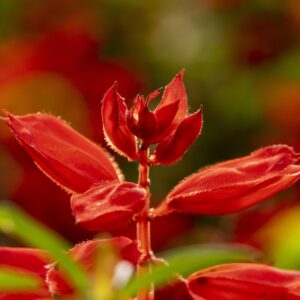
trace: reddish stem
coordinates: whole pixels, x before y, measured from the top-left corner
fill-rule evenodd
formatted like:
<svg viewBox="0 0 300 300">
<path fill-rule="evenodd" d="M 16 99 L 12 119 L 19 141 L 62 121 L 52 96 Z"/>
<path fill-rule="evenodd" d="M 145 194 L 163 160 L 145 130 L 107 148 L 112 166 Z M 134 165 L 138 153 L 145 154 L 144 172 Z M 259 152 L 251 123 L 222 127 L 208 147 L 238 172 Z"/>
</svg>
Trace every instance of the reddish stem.
<svg viewBox="0 0 300 300">
<path fill-rule="evenodd" d="M 151 248 L 151 241 L 150 222 L 149 218 L 150 200 L 150 194 L 149 187 L 150 183 L 149 176 L 149 167 L 148 163 L 149 149 L 147 148 L 143 150 L 141 146 L 140 154 L 139 173 L 139 177 L 138 184 L 145 189 L 147 194 L 146 199 L 146 203 L 145 207 L 142 212 L 138 215 L 137 222 L 137 240 L 139 244 L 140 248 L 142 252 L 142 256 L 139 263 L 137 267 L 137 276 L 140 276 L 146 272 L 151 272 L 151 260 L 153 256 Z M 153 286 L 146 288 L 139 291 L 137 299 L 140 300 L 154 300 Z"/>
</svg>

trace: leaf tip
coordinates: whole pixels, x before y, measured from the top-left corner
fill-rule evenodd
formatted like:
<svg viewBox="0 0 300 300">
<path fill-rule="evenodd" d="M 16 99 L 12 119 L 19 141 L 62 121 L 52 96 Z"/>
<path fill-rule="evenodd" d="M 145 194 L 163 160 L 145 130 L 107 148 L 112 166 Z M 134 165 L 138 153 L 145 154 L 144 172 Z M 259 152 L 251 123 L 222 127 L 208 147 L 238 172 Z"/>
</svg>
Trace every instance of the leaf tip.
<svg viewBox="0 0 300 300">
<path fill-rule="evenodd" d="M 8 111 L 6 109 L 2 108 L 1 111 L 3 112 L 4 116 L 0 116 L 0 120 L 1 120 L 7 123 L 8 124 L 10 119 L 13 115 Z"/>
<path fill-rule="evenodd" d="M 185 68 L 181 68 L 183 69 L 179 69 L 181 70 L 177 73 L 176 78 L 183 79 L 183 77 L 185 72 Z"/>
</svg>

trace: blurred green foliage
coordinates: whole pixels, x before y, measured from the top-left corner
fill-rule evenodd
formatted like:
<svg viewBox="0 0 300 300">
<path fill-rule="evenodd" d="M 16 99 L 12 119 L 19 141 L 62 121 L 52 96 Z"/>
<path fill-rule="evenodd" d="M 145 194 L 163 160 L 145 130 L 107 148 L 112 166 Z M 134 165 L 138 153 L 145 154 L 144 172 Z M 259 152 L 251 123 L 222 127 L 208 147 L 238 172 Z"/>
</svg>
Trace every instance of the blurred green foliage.
<svg viewBox="0 0 300 300">
<path fill-rule="evenodd" d="M 7 269 L 0 269 L 0 292 L 9 292 L 13 291 L 15 293 L 18 291 L 30 291 L 35 289 L 41 286 L 42 284 L 39 279 L 31 274 L 21 273 L 21 274 L 12 269 L 13 270 Z"/>
<path fill-rule="evenodd" d="M 209 245 L 208 246 L 202 245 L 195 245 L 183 248 L 179 248 L 161 253 L 162 258 L 166 259 L 166 263 L 158 262 L 153 267 L 151 273 L 146 273 L 141 277 L 133 279 L 124 289 L 120 291 L 120 294 L 126 296 L 135 295 L 139 289 L 147 287 L 152 282 L 158 287 L 162 286 L 171 280 L 175 280 L 179 273 L 182 277 L 186 277 L 194 272 L 219 264 L 235 262 L 252 262 L 258 259 L 257 253 L 249 248 L 234 246 L 227 246 L 219 244 L 221 245 Z"/>
<path fill-rule="evenodd" d="M 86 291 L 88 281 L 85 273 L 68 255 L 65 251 L 71 247 L 64 239 L 29 216 L 13 205 L 0 203 L 0 230 L 6 234 L 13 236 L 23 241 L 27 245 L 36 248 L 46 250 L 56 262 L 68 275 L 74 285 L 74 287 L 84 294 Z M 19 284 L 17 280 L 16 285 Z"/>
</svg>

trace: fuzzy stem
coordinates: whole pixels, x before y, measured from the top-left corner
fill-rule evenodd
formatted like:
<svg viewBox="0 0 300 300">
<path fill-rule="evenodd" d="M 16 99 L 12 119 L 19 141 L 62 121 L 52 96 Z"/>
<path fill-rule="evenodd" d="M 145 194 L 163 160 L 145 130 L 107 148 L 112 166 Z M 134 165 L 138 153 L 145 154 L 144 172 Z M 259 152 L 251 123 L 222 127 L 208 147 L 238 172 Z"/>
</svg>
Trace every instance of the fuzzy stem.
<svg viewBox="0 0 300 300">
<path fill-rule="evenodd" d="M 137 240 L 139 244 L 140 248 L 142 252 L 142 256 L 137 267 L 137 276 L 141 276 L 143 274 L 147 272 L 151 272 L 151 260 L 153 256 L 151 248 L 151 243 L 150 222 L 149 218 L 150 200 L 150 194 L 149 187 L 150 183 L 149 176 L 149 167 L 148 162 L 149 148 L 142 149 L 141 146 L 140 154 L 139 173 L 139 177 L 138 184 L 143 187 L 146 191 L 146 202 L 145 207 L 137 217 Z M 143 289 L 138 292 L 137 300 L 154 300 L 154 295 L 153 286 L 151 286 L 146 289 Z"/>
</svg>

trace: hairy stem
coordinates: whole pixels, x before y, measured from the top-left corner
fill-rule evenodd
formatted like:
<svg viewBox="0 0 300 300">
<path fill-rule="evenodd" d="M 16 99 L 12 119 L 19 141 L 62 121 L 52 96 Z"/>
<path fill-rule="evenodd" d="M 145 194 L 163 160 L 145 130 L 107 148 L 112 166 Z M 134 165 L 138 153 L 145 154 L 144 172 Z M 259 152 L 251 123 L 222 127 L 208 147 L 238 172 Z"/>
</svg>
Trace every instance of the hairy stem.
<svg viewBox="0 0 300 300">
<path fill-rule="evenodd" d="M 143 187 L 146 191 L 146 203 L 145 207 L 138 216 L 137 221 L 137 240 L 139 244 L 140 248 L 142 252 L 142 256 L 140 261 L 137 267 L 137 276 L 140 276 L 146 272 L 151 272 L 151 261 L 152 257 L 151 242 L 150 221 L 149 219 L 150 199 L 150 194 L 149 187 L 150 183 L 149 176 L 149 168 L 148 161 L 149 149 L 147 148 L 140 151 L 139 175 L 139 179 L 138 181 L 139 185 Z M 139 291 L 137 299 L 140 300 L 154 300 L 154 294 L 153 287 L 151 286 L 146 289 L 143 289 Z"/>
</svg>

